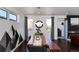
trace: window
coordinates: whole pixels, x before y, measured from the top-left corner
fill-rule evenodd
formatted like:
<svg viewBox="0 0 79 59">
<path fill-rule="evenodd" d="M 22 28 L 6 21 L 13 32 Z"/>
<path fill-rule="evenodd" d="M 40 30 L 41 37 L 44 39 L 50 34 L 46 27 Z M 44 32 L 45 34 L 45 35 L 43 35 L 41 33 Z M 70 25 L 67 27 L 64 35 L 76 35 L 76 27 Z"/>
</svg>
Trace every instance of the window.
<svg viewBox="0 0 79 59">
<path fill-rule="evenodd" d="M 79 18 L 71 18 L 71 25 L 79 25 Z"/>
<path fill-rule="evenodd" d="M 16 15 L 13 14 L 9 14 L 9 20 L 17 21 L 15 20 L 17 19 Z"/>
<path fill-rule="evenodd" d="M 2 8 L 0 8 L 0 18 L 5 19 L 9 20 L 7 19 L 15 21 L 17 20 L 17 18 L 16 14 L 6 9 Z"/>
<path fill-rule="evenodd" d="M 0 9 L 0 18 L 7 18 L 7 12 L 4 10 Z"/>
<path fill-rule="evenodd" d="M 33 19 L 28 19 L 28 30 L 32 30 L 33 28 Z"/>
<path fill-rule="evenodd" d="M 51 19 L 50 18 L 46 20 L 47 27 L 47 31 L 51 31 Z"/>
</svg>

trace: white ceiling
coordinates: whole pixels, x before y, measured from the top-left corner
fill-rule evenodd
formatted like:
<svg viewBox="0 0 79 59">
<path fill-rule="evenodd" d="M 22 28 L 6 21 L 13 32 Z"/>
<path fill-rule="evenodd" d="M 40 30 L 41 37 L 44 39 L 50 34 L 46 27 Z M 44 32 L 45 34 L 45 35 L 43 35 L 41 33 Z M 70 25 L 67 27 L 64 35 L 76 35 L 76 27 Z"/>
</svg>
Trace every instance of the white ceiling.
<svg viewBox="0 0 79 59">
<path fill-rule="evenodd" d="M 66 14 L 75 15 L 79 15 L 79 7 L 40 7 L 40 9 L 39 9 L 36 7 L 16 7 L 14 8 L 22 12 L 26 15 L 38 15 L 36 14 L 43 15 L 68 15 Z"/>
</svg>

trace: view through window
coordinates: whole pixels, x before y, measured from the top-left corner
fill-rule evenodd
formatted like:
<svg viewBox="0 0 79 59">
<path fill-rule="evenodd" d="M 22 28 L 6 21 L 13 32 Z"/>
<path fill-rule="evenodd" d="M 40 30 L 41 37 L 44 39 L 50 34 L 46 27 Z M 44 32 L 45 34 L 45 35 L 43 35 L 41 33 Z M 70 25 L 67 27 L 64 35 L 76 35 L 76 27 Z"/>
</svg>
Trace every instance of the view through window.
<svg viewBox="0 0 79 59">
<path fill-rule="evenodd" d="M 50 18 L 46 20 L 47 27 L 47 31 L 51 31 L 51 19 Z"/>
<path fill-rule="evenodd" d="M 32 30 L 33 28 L 33 19 L 28 19 L 28 30 Z"/>
</svg>

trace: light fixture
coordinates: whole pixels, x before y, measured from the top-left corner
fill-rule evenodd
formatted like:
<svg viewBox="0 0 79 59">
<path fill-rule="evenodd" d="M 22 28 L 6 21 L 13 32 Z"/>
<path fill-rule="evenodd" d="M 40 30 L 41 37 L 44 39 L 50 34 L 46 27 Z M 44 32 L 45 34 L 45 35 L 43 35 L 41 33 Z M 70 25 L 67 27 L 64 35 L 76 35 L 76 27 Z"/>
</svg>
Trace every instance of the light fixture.
<svg viewBox="0 0 79 59">
<path fill-rule="evenodd" d="M 40 9 L 40 7 L 36 7 L 39 9 Z"/>
<path fill-rule="evenodd" d="M 37 14 L 40 14 L 40 7 L 37 7 Z"/>
</svg>

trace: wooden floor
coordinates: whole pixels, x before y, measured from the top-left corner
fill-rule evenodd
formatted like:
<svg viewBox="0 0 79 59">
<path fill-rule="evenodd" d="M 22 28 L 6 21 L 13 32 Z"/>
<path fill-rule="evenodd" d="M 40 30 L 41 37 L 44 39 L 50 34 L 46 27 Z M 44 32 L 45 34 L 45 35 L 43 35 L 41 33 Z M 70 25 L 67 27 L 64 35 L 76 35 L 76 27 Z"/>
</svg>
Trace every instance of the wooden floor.
<svg viewBox="0 0 79 59">
<path fill-rule="evenodd" d="M 55 41 L 54 42 L 59 45 L 62 50 L 60 51 L 63 52 L 79 52 L 79 46 L 72 45 L 71 43 L 64 39 L 60 39 Z"/>
<path fill-rule="evenodd" d="M 61 49 L 60 53 L 61 52 L 79 52 L 79 46 L 75 46 L 71 44 L 71 43 L 66 40 L 62 39 L 57 40 L 54 41 Z M 25 42 L 24 42 L 21 46 L 17 48 L 15 52 L 29 52 L 29 47 L 28 49 Z M 50 52 L 49 49 L 43 48 L 43 49 L 40 47 L 39 46 L 37 50 L 36 48 L 38 47 L 33 47 L 33 49 L 30 49 L 32 52 L 34 48 L 34 50 L 34 51 L 42 49 L 41 50 L 40 52 Z"/>
</svg>

